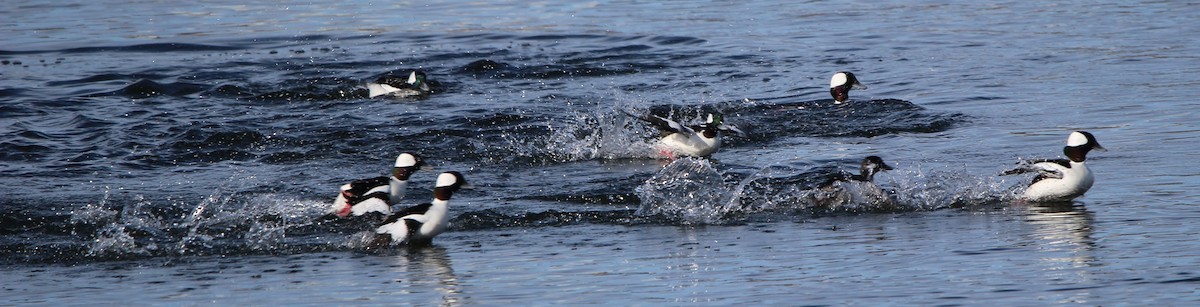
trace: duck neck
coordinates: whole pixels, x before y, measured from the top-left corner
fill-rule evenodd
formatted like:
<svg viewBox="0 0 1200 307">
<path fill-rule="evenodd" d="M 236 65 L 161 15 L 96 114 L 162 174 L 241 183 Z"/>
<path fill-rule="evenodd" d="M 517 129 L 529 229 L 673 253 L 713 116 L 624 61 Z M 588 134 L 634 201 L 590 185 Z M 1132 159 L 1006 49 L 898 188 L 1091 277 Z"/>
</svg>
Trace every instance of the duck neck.
<svg viewBox="0 0 1200 307">
<path fill-rule="evenodd" d="M 441 201 L 449 201 L 453 193 L 450 187 L 436 187 L 434 190 L 434 202 Z"/>
<path fill-rule="evenodd" d="M 875 173 L 875 170 L 869 167 L 864 166 L 860 168 L 860 177 L 865 181 L 869 182 L 873 182 L 873 177 Z"/>
<path fill-rule="evenodd" d="M 831 95 L 837 103 L 843 103 L 849 100 L 848 94 L 850 87 L 849 85 L 842 85 L 830 89 L 830 93 Z"/>
<path fill-rule="evenodd" d="M 396 204 L 400 203 L 405 195 L 407 184 L 407 180 L 401 180 L 395 177 L 391 177 L 389 181 L 389 199 L 391 202 L 391 204 Z"/>
<path fill-rule="evenodd" d="M 1078 163 L 1082 163 L 1086 160 L 1086 156 L 1090 148 L 1085 146 L 1066 146 L 1063 150 L 1064 155 L 1066 155 L 1070 161 Z"/>
<path fill-rule="evenodd" d="M 448 213 L 449 199 L 443 200 L 435 198 L 431 203 L 432 205 L 429 210 L 424 214 L 432 220 L 439 220 Z"/>
</svg>

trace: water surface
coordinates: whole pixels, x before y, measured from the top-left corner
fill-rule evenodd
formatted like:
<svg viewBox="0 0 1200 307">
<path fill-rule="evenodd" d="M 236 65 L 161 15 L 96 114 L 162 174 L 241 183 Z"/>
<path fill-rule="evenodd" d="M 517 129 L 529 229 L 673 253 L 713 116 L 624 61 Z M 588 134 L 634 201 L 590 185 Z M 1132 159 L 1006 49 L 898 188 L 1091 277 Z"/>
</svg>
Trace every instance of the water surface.
<svg viewBox="0 0 1200 307">
<path fill-rule="evenodd" d="M 1 11 L 0 64 L 0 183 L 13 191 L 0 197 L 0 258 L 7 304 L 334 304 L 488 305 L 742 303 L 825 305 L 897 303 L 918 305 L 1196 304 L 1197 274 L 1197 171 L 1186 166 L 1198 135 L 1197 9 L 1191 4 L 1173 2 L 932 4 L 923 3 L 629 2 L 538 3 L 206 2 L 202 3 L 94 2 L 17 3 Z M 371 226 L 320 220 L 338 185 L 352 179 L 381 175 L 401 151 L 420 152 L 439 170 L 461 170 L 477 188 L 454 196 L 452 229 L 427 249 L 364 252 L 360 247 Z M 1020 159 L 1058 157 L 1068 132 L 1090 130 L 1109 151 L 1088 156 L 1098 182 L 1086 196 L 1068 204 L 1031 205 L 1012 199 L 1029 178 L 995 176 Z M 693 122 L 714 111 L 748 132 L 708 159 L 656 160 L 649 128 L 620 111 L 644 111 Z M 816 178 L 834 171 L 852 171 L 866 155 L 878 155 L 897 168 L 876 178 L 894 200 L 886 205 L 858 203 L 830 210 L 804 201 Z M 379 76 L 421 68 L 443 86 L 424 100 L 368 99 L 362 84 Z M 829 104 L 828 77 L 849 70 L 871 89 L 852 92 L 852 104 Z M 416 174 L 407 201 L 424 202 L 435 173 Z"/>
</svg>

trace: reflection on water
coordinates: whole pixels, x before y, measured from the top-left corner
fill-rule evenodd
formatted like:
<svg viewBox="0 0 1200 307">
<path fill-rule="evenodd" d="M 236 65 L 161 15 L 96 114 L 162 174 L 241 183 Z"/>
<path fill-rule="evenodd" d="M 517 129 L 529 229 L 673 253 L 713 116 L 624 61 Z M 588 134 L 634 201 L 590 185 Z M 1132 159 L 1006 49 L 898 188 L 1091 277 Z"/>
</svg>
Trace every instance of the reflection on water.
<svg viewBox="0 0 1200 307">
<path fill-rule="evenodd" d="M 1061 249 L 1080 254 L 1080 256 L 1071 262 L 1081 265 L 1092 265 L 1095 259 L 1086 254 L 1096 248 L 1095 240 L 1092 238 L 1094 214 L 1080 203 L 1051 203 L 1047 204 L 1029 204 L 1024 218 L 1027 223 L 1037 226 L 1037 230 L 1032 234 L 1038 240 L 1046 243 L 1048 248 Z"/>
<path fill-rule="evenodd" d="M 1094 254 L 1098 246 L 1093 238 L 1094 214 L 1081 203 L 1067 202 L 1053 203 L 1027 204 L 1025 208 L 1024 222 L 1036 227 L 1028 234 L 1030 240 L 1039 244 L 1036 248 L 1048 257 L 1032 259 L 1044 265 L 1042 272 L 1047 278 L 1070 288 L 1082 285 L 1093 285 L 1104 282 L 1093 271 L 1085 268 L 1103 266 Z M 1084 303 L 1094 301 L 1096 296 L 1090 289 L 1072 289 L 1076 291 L 1064 292 L 1057 302 L 1066 303 Z"/>
<path fill-rule="evenodd" d="M 401 292 L 406 295 L 410 291 L 423 291 L 429 287 L 442 294 L 438 306 L 464 306 L 467 302 L 462 290 L 462 286 L 451 265 L 450 258 L 445 248 L 440 246 L 432 246 L 423 248 L 409 248 L 400 250 L 397 255 L 390 257 L 395 263 L 389 267 L 401 278 L 405 278 L 401 281 L 406 290 Z"/>
</svg>

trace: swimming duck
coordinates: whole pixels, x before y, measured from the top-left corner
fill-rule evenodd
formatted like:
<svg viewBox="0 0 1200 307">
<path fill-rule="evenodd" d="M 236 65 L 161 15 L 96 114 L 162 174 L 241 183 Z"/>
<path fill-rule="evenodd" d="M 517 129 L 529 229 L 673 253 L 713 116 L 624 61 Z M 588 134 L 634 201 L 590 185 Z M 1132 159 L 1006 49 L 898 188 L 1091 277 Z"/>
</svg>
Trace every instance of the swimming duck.
<svg viewBox="0 0 1200 307">
<path fill-rule="evenodd" d="M 409 153 L 402 153 L 396 158 L 391 176 L 385 176 L 356 180 L 342 186 L 331 208 L 331 212 L 339 217 L 360 216 L 373 212 L 377 212 L 386 215 L 391 213 L 391 205 L 401 202 L 405 194 L 407 183 L 411 175 L 425 166 L 424 161 L 420 157 Z"/>
<path fill-rule="evenodd" d="M 1022 199 L 1033 202 L 1063 202 L 1070 201 L 1086 193 L 1094 183 L 1094 176 L 1085 163 L 1088 152 L 1092 150 L 1106 151 L 1091 133 L 1083 131 L 1075 131 L 1070 134 L 1063 152 L 1067 159 L 1046 159 L 1028 160 L 1020 162 L 1018 168 L 1003 172 L 1001 175 L 1007 175 L 1037 172 L 1038 174 L 1022 195 Z"/>
<path fill-rule="evenodd" d="M 849 101 L 849 93 L 851 89 L 867 89 L 867 87 L 858 81 L 854 74 L 850 72 L 838 71 L 832 77 L 830 83 L 830 93 L 833 97 L 836 105 Z"/>
<path fill-rule="evenodd" d="M 834 208 L 847 204 L 856 203 L 867 205 L 883 206 L 891 203 L 888 193 L 872 181 L 877 173 L 893 169 L 893 167 L 887 164 L 879 156 L 869 156 L 860 161 L 860 174 L 850 174 L 842 172 L 835 173 L 827 180 L 812 191 L 811 200 L 815 206 Z"/>
<path fill-rule="evenodd" d="M 859 174 L 850 174 L 842 172 L 834 175 L 822 184 L 822 186 L 828 186 L 837 182 L 846 182 L 850 181 L 863 182 L 872 182 L 875 175 L 880 172 L 889 170 L 893 170 L 893 167 L 887 164 L 878 156 L 867 156 L 860 163 L 860 170 Z"/>
<path fill-rule="evenodd" d="M 423 246 L 431 244 L 433 238 L 446 230 L 449 225 L 448 205 L 452 195 L 460 189 L 467 187 L 467 182 L 459 172 L 450 171 L 439 174 L 434 190 L 432 202 L 410 207 L 391 215 L 381 224 L 376 228 L 374 240 L 370 243 L 369 248 L 378 248 L 395 244 L 403 244 L 409 246 Z"/>
<path fill-rule="evenodd" d="M 399 76 L 386 75 L 378 78 L 375 82 L 366 84 L 369 91 L 369 97 L 372 98 L 385 95 L 398 98 L 427 96 L 432 90 L 427 79 L 426 75 L 423 71 L 417 70 L 410 73 L 407 79 Z"/>
<path fill-rule="evenodd" d="M 660 154 L 667 157 L 688 156 L 700 157 L 707 156 L 719 149 L 724 131 L 731 131 L 739 135 L 745 134 L 737 127 L 723 123 L 722 115 L 709 113 L 704 124 L 689 127 L 672 120 L 649 114 L 643 116 L 639 116 L 626 112 L 630 116 L 646 121 L 659 130 L 661 136 L 658 147 Z"/>
</svg>

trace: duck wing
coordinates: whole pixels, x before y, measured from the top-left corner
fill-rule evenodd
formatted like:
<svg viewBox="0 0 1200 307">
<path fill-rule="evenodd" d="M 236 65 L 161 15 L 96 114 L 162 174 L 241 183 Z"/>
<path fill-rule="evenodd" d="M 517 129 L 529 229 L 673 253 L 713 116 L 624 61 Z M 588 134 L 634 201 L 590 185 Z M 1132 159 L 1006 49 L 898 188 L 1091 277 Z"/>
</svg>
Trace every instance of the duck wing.
<svg viewBox="0 0 1200 307">
<path fill-rule="evenodd" d="M 1041 180 L 1050 178 L 1061 179 L 1065 170 L 1070 168 L 1070 161 L 1066 159 L 1036 159 L 1032 160 L 1027 160 L 1019 162 L 1017 167 L 1006 171 L 1000 174 L 1001 176 L 1034 172 L 1038 173 L 1033 182 L 1036 182 Z"/>
<path fill-rule="evenodd" d="M 667 135 L 673 133 L 695 134 L 695 130 L 672 120 L 650 114 L 642 115 L 640 116 L 623 110 L 623 112 L 630 116 L 649 123 L 662 132 L 662 134 Z"/>
<path fill-rule="evenodd" d="M 416 205 L 408 207 L 398 212 L 393 216 L 402 217 L 412 215 L 423 215 L 432 207 L 432 203 L 426 203 L 424 204 Z"/>
</svg>

